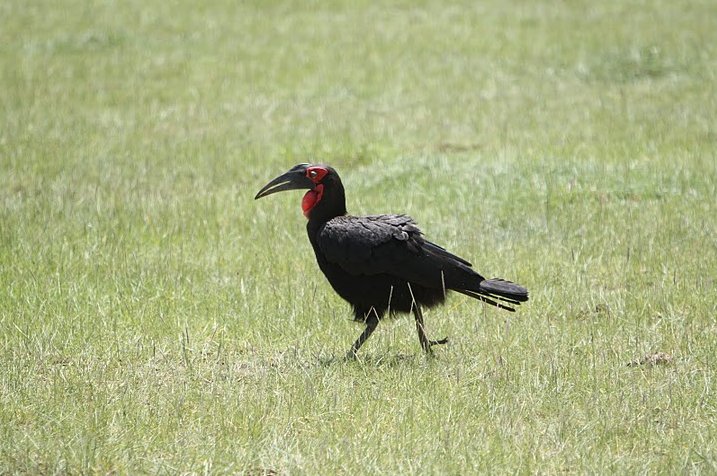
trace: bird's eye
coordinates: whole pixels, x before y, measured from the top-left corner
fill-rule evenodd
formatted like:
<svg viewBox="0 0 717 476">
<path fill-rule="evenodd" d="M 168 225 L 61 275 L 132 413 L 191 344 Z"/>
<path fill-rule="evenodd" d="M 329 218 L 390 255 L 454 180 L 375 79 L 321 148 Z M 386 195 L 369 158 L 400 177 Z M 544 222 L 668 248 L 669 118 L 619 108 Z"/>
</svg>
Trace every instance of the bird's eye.
<svg viewBox="0 0 717 476">
<path fill-rule="evenodd" d="M 316 178 L 318 174 L 319 173 L 315 170 L 310 170 L 309 173 L 309 177 L 312 178 Z"/>
</svg>

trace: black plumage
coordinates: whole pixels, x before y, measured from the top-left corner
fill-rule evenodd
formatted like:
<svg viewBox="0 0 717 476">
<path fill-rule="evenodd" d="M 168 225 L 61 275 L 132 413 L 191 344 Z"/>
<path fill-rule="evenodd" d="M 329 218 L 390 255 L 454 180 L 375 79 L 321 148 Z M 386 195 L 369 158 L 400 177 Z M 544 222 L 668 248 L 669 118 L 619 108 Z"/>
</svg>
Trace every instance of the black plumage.
<svg viewBox="0 0 717 476">
<path fill-rule="evenodd" d="M 334 169 L 325 165 L 300 164 L 270 182 L 257 194 L 258 198 L 283 190 L 309 188 L 302 202 L 304 213 L 308 219 L 307 230 L 319 266 L 335 291 L 353 307 L 355 320 L 366 323 L 366 328 L 349 350 L 348 356 L 353 358 L 387 312 L 414 313 L 419 338 L 423 351 L 430 351 L 432 345 L 445 343 L 447 339 L 432 341 L 426 337 L 421 306 L 431 307 L 444 302 L 449 291 L 456 291 L 508 311 L 514 311 L 514 306 L 528 300 L 528 291 L 519 285 L 500 279 L 486 279 L 473 270 L 471 263 L 426 240 L 415 222 L 406 215 L 351 216 L 346 214 L 344 189 L 340 178 Z"/>
</svg>

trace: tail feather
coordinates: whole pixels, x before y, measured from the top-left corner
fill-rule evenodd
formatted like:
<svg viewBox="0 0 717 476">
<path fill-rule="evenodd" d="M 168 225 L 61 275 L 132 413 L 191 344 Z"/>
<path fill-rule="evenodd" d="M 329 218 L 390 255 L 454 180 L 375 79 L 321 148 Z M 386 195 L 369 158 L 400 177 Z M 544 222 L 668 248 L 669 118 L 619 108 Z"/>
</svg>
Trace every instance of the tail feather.
<svg viewBox="0 0 717 476">
<path fill-rule="evenodd" d="M 466 290 L 458 290 L 456 291 L 473 298 L 494 306 L 500 309 L 506 310 L 511 312 L 515 312 L 515 308 L 508 306 L 494 300 L 497 299 L 503 301 L 514 303 L 518 305 L 521 303 L 511 301 L 495 296 L 490 296 L 495 299 L 490 298 L 484 295 L 478 294 L 478 293 Z"/>
<path fill-rule="evenodd" d="M 505 297 L 495 294 L 480 293 L 472 291 L 466 291 L 467 295 L 471 295 L 475 294 L 485 296 L 489 296 L 493 299 L 501 301 L 510 304 L 516 305 L 520 305 L 522 301 L 519 301 Z"/>
<path fill-rule="evenodd" d="M 528 300 L 528 290 L 525 288 L 512 282 L 497 278 L 484 280 L 479 282 L 477 288 L 465 289 L 455 289 L 459 292 L 466 295 L 501 309 L 514 312 L 514 308 L 502 303 L 506 303 L 517 306 Z"/>
<path fill-rule="evenodd" d="M 503 297 L 520 302 L 524 302 L 528 300 L 528 290 L 525 288 L 512 282 L 498 278 L 492 278 L 480 282 L 479 290 L 490 294 Z"/>
</svg>

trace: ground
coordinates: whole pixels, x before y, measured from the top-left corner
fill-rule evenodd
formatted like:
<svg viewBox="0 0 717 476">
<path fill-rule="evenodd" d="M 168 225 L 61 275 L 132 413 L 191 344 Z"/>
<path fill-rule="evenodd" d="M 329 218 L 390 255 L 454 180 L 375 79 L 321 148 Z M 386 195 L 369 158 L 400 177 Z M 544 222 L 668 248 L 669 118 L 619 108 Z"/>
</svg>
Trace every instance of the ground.
<svg viewBox="0 0 717 476">
<path fill-rule="evenodd" d="M 248 473 L 252 474 L 561 473 L 717 473 L 717 293 L 715 287 L 717 261 L 717 4 L 709 1 L 405 2 L 167 2 L 8 1 L 0 4 L 0 467 L 0 473 Z M 513 315 L 457 295 L 425 315 L 430 336 L 451 338 L 431 359 L 421 354 L 411 317 L 382 324 L 354 363 L 340 360 L 361 329 L 318 271 L 306 236 L 298 191 L 255 202 L 252 197 L 265 182 L 298 162 L 328 162 L 341 172 L 351 213 L 410 213 L 431 239 L 471 261 L 482 274 L 512 279 L 530 288 L 531 300 Z"/>
</svg>

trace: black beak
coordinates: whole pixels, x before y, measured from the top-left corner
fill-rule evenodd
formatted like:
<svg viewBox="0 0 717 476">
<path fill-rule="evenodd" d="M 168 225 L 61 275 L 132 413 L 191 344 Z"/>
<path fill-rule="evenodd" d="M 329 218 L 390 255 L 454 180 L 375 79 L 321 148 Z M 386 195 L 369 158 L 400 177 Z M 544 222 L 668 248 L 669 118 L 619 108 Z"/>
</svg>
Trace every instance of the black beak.
<svg viewBox="0 0 717 476">
<path fill-rule="evenodd" d="M 315 185 L 305 174 L 306 167 L 305 163 L 300 165 L 296 166 L 287 172 L 275 178 L 268 183 L 256 194 L 255 199 L 258 199 L 282 191 L 298 189 L 313 189 Z"/>
</svg>

